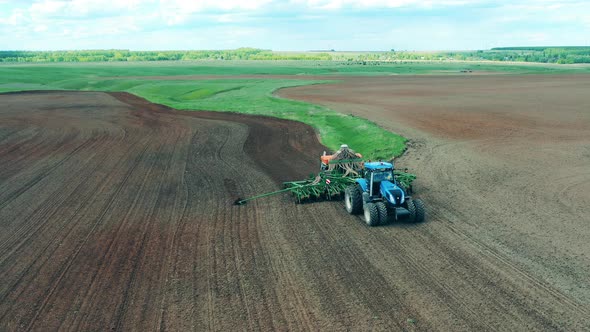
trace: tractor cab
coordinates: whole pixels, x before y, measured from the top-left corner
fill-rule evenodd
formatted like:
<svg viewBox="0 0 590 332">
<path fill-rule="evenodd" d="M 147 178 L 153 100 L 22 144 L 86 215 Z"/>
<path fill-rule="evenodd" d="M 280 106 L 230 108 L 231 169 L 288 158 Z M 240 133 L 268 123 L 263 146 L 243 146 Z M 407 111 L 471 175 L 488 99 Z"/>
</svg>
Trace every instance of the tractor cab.
<svg viewBox="0 0 590 332">
<path fill-rule="evenodd" d="M 365 168 L 365 173 L 364 180 L 369 184 L 370 196 L 377 195 L 381 182 L 386 181 L 390 182 L 395 183 L 395 180 L 393 172 L 393 164 L 384 162 L 368 162 L 364 164 Z M 370 185 L 373 184 L 373 186 Z"/>
<path fill-rule="evenodd" d="M 358 181 L 366 195 L 365 200 L 372 200 L 376 198 L 381 198 L 389 202 L 394 205 L 398 205 L 402 203 L 405 195 L 401 189 L 397 185 L 393 171 L 394 167 L 392 163 L 384 162 L 369 162 L 365 164 L 365 177 L 360 181 Z"/>
</svg>

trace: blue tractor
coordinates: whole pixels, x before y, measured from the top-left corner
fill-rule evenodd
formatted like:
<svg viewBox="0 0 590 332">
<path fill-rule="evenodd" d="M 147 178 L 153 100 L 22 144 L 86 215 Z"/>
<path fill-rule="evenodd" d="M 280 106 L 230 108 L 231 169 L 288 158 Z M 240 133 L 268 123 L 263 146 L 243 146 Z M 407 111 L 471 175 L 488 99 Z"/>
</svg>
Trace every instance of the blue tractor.
<svg viewBox="0 0 590 332">
<path fill-rule="evenodd" d="M 419 199 L 412 199 L 402 185 L 398 183 L 394 174 L 394 167 L 392 163 L 384 162 L 368 162 L 364 164 L 364 176 L 355 180 L 355 184 L 348 186 L 345 190 L 345 202 L 346 210 L 351 214 L 359 214 L 364 211 L 364 219 L 368 226 L 373 226 L 382 225 L 387 223 L 391 220 L 397 220 L 401 218 L 406 217 L 415 222 L 422 222 L 425 218 L 425 210 L 423 202 Z"/>
</svg>

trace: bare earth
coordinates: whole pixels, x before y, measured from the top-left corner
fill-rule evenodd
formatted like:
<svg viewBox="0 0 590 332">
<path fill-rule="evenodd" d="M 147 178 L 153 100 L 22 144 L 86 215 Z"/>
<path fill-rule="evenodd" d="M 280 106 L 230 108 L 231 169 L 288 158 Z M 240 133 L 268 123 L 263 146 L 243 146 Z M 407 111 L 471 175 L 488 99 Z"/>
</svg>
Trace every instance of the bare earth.
<svg viewBox="0 0 590 332">
<path fill-rule="evenodd" d="M 588 79 L 555 78 L 556 82 L 522 78 L 532 86 L 520 93 L 514 90 L 526 82 L 503 83 L 504 77 L 480 77 L 497 83 L 497 94 L 464 79 L 438 81 L 427 78 L 353 78 L 336 86 L 318 86 L 285 90 L 281 94 L 327 104 L 336 110 L 364 115 L 413 139 L 413 147 L 402 162 L 420 174 L 419 191 L 428 205 L 429 221 L 419 225 L 400 223 L 370 229 L 358 218 L 347 215 L 340 201 L 295 205 L 286 197 L 275 197 L 241 206 L 231 205 L 236 198 L 279 188 L 281 181 L 304 178 L 318 168 L 318 155 L 324 150 L 309 127 L 294 122 L 224 113 L 173 111 L 126 94 L 87 92 L 35 92 L 0 95 L 0 331 L 8 330 L 245 330 L 582 330 L 590 328 L 588 231 L 589 171 L 584 165 L 590 160 Z M 494 128 L 484 128 L 477 111 L 494 120 Z M 451 125 L 431 118 L 464 120 L 466 125 Z M 522 107 L 534 99 L 540 112 Z M 460 98 L 452 95 L 457 85 L 465 89 Z M 482 104 L 483 97 L 495 101 L 493 105 Z M 396 95 L 396 89 L 407 90 L 406 96 Z M 563 110 L 553 117 L 553 109 Z"/>
<path fill-rule="evenodd" d="M 590 173 L 590 76 L 532 76 L 411 76 L 360 78 L 344 78 L 342 83 L 291 88 L 279 91 L 280 96 L 322 104 L 342 113 L 358 115 L 372 120 L 385 128 L 402 134 L 411 139 L 410 149 L 399 162 L 419 174 L 419 191 L 429 206 L 429 229 L 441 237 L 449 229 L 463 237 L 458 246 L 471 242 L 496 259 L 503 261 L 524 276 L 561 296 L 586 313 L 590 307 Z M 588 315 L 581 320 L 588 326 Z M 503 267 L 494 273 L 508 272 Z M 553 302 L 555 307 L 561 306 L 560 302 Z"/>
</svg>

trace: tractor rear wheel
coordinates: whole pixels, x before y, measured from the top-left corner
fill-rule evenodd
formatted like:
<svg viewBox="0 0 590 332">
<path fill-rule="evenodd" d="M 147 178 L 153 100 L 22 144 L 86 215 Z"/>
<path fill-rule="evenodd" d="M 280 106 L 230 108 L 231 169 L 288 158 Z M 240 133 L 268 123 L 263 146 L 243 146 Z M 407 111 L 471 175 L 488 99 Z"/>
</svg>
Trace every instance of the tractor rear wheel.
<svg viewBox="0 0 590 332">
<path fill-rule="evenodd" d="M 376 205 L 377 204 L 371 203 L 370 202 L 365 204 L 364 209 L 364 215 L 366 224 L 371 227 L 379 225 L 380 221 L 379 211 Z"/>
<path fill-rule="evenodd" d="M 345 190 L 345 203 L 346 209 L 349 214 L 357 214 L 361 212 L 363 206 L 362 197 L 362 193 L 358 185 L 354 184 L 349 186 Z"/>
<path fill-rule="evenodd" d="M 375 203 L 375 204 L 379 213 L 380 224 L 383 225 L 387 224 L 389 220 L 388 217 L 388 211 L 386 206 L 385 203 L 381 202 L 380 202 Z"/>
<path fill-rule="evenodd" d="M 424 203 L 419 199 L 412 199 L 407 202 L 408 211 L 410 212 L 410 219 L 414 222 L 416 223 L 423 222 L 425 218 L 425 210 Z"/>
</svg>

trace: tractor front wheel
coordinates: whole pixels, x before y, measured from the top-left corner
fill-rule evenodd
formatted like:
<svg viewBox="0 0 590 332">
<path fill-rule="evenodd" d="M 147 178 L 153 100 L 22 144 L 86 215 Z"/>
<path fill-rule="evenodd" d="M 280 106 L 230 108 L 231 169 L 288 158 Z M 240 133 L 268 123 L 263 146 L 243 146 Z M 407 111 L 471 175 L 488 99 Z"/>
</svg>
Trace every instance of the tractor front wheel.
<svg viewBox="0 0 590 332">
<path fill-rule="evenodd" d="M 371 227 L 379 225 L 380 221 L 380 217 L 378 208 L 376 204 L 370 202 L 365 204 L 364 209 L 364 216 L 366 224 Z"/>
<path fill-rule="evenodd" d="M 386 206 L 385 203 L 381 202 L 380 202 L 375 203 L 375 204 L 379 213 L 380 224 L 383 225 L 387 224 L 389 220 L 388 219 L 388 211 Z"/>
<path fill-rule="evenodd" d="M 345 205 L 346 209 L 349 214 L 357 214 L 361 212 L 363 205 L 362 198 L 362 194 L 360 189 L 358 185 L 354 184 L 349 186 L 345 189 Z"/>
<path fill-rule="evenodd" d="M 408 211 L 410 212 L 410 219 L 416 223 L 423 222 L 425 218 L 425 210 L 424 203 L 419 199 L 412 199 L 407 202 Z"/>
</svg>

